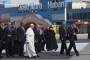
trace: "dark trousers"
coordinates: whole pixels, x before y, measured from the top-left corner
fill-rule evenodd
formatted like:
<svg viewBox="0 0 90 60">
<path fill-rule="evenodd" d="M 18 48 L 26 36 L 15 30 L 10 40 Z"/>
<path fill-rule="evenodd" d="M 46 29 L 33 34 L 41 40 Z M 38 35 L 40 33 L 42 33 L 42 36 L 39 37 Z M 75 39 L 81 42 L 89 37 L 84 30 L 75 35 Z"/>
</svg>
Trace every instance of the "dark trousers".
<svg viewBox="0 0 90 60">
<path fill-rule="evenodd" d="M 75 36 L 71 36 L 70 39 L 70 44 L 68 49 L 69 55 L 72 48 L 73 48 L 77 56 L 78 54 L 79 56 L 79 53 L 76 48 L 74 37 Z"/>
<path fill-rule="evenodd" d="M 66 40 L 62 40 L 64 41 L 60 41 L 62 42 L 60 54 L 61 52 L 63 55 L 64 49 L 66 52 L 67 55 L 68 53 L 66 44 Z"/>
<path fill-rule="evenodd" d="M 0 56 L 2 56 L 1 53 L 2 55 L 2 50 L 5 49 L 6 51 L 6 43 L 1 43 L 0 46 L 1 44 L 0 49 Z"/>
<path fill-rule="evenodd" d="M 24 56 L 24 42 L 19 42 L 19 56 Z"/>
<path fill-rule="evenodd" d="M 14 43 L 14 54 L 20 55 L 19 54 L 19 41 L 15 40 Z"/>
<path fill-rule="evenodd" d="M 6 42 L 6 56 L 8 57 L 9 56 L 13 56 L 14 54 L 14 47 L 12 43 L 13 42 Z"/>
<path fill-rule="evenodd" d="M 39 52 L 39 42 L 36 42 L 35 45 L 35 50 L 38 55 Z"/>
<path fill-rule="evenodd" d="M 43 41 L 42 44 L 42 52 L 44 49 L 44 47 L 46 43 L 46 41 Z"/>
<path fill-rule="evenodd" d="M 39 52 L 41 52 L 42 48 L 42 40 L 40 38 L 39 43 Z"/>
</svg>

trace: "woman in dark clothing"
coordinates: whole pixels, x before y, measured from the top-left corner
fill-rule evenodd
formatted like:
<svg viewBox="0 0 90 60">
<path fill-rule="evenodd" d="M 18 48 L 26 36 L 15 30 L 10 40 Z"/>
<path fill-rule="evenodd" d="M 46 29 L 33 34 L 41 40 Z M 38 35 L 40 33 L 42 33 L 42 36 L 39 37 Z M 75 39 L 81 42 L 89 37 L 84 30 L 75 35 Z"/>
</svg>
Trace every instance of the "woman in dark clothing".
<svg viewBox="0 0 90 60">
<path fill-rule="evenodd" d="M 49 45 L 49 41 L 48 37 L 49 39 L 48 33 L 49 35 L 49 28 L 48 28 L 44 31 L 44 35 L 46 43 L 46 49 L 49 50 L 50 50 L 49 47 L 50 49 Z"/>
<path fill-rule="evenodd" d="M 49 27 L 49 29 L 47 33 L 48 39 L 47 38 L 47 43 L 48 45 L 46 49 L 49 51 L 49 50 L 53 50 L 53 49 L 57 50 L 58 47 L 57 44 L 55 36 L 55 31 L 54 33 L 53 27 Z"/>
</svg>

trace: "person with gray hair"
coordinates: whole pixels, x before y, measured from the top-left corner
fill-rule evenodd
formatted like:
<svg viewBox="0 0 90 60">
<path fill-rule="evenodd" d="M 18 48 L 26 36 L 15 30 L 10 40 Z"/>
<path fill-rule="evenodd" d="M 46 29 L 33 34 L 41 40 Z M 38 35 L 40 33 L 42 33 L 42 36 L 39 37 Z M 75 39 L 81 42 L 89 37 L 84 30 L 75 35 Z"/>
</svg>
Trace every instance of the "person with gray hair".
<svg viewBox="0 0 90 60">
<path fill-rule="evenodd" d="M 25 35 L 26 33 L 26 46 L 25 50 L 26 48 L 25 57 L 31 58 L 30 57 L 36 58 L 37 55 L 35 51 L 34 40 L 34 35 L 35 35 L 33 30 L 34 28 L 34 24 L 30 24 L 30 27 L 27 29 Z"/>
</svg>

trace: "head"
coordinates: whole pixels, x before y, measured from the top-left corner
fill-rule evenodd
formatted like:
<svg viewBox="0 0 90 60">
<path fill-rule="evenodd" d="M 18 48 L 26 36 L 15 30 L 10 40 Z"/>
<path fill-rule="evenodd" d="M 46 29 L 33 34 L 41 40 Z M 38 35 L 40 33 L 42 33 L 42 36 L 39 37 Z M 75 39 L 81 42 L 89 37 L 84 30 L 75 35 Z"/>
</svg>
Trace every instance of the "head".
<svg viewBox="0 0 90 60">
<path fill-rule="evenodd" d="M 1 26 L 5 26 L 5 25 L 2 21 Z"/>
<path fill-rule="evenodd" d="M 17 25 L 17 23 L 18 22 L 14 21 L 14 25 Z"/>
<path fill-rule="evenodd" d="M 64 22 L 60 23 L 63 25 L 61 26 L 65 26 L 65 23 Z"/>
<path fill-rule="evenodd" d="M 75 23 L 71 23 L 71 26 L 75 27 Z"/>
<path fill-rule="evenodd" d="M 34 24 L 30 24 L 30 26 L 33 30 L 34 28 Z"/>
<path fill-rule="evenodd" d="M 8 26 L 12 27 L 11 26 L 11 22 L 8 22 Z"/>
<path fill-rule="evenodd" d="M 53 27 L 51 26 L 48 28 L 51 30 L 53 30 Z"/>
<path fill-rule="evenodd" d="M 11 25 L 14 27 L 16 27 L 16 22 L 12 22 Z"/>
<path fill-rule="evenodd" d="M 20 25 L 23 26 L 23 23 L 21 21 Z"/>
<path fill-rule="evenodd" d="M 37 28 L 38 29 L 40 29 L 40 25 L 38 23 Z"/>
<path fill-rule="evenodd" d="M 41 29 L 43 27 L 44 26 L 40 23 L 39 25 Z"/>
</svg>

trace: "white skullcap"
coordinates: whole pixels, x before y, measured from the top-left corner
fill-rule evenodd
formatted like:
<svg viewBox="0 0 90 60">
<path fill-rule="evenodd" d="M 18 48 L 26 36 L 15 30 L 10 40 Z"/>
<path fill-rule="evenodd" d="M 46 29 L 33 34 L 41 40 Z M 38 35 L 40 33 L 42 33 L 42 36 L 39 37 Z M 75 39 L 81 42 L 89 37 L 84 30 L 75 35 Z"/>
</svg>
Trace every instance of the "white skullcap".
<svg viewBox="0 0 90 60">
<path fill-rule="evenodd" d="M 34 26 L 34 24 L 30 24 L 30 26 Z"/>
</svg>

